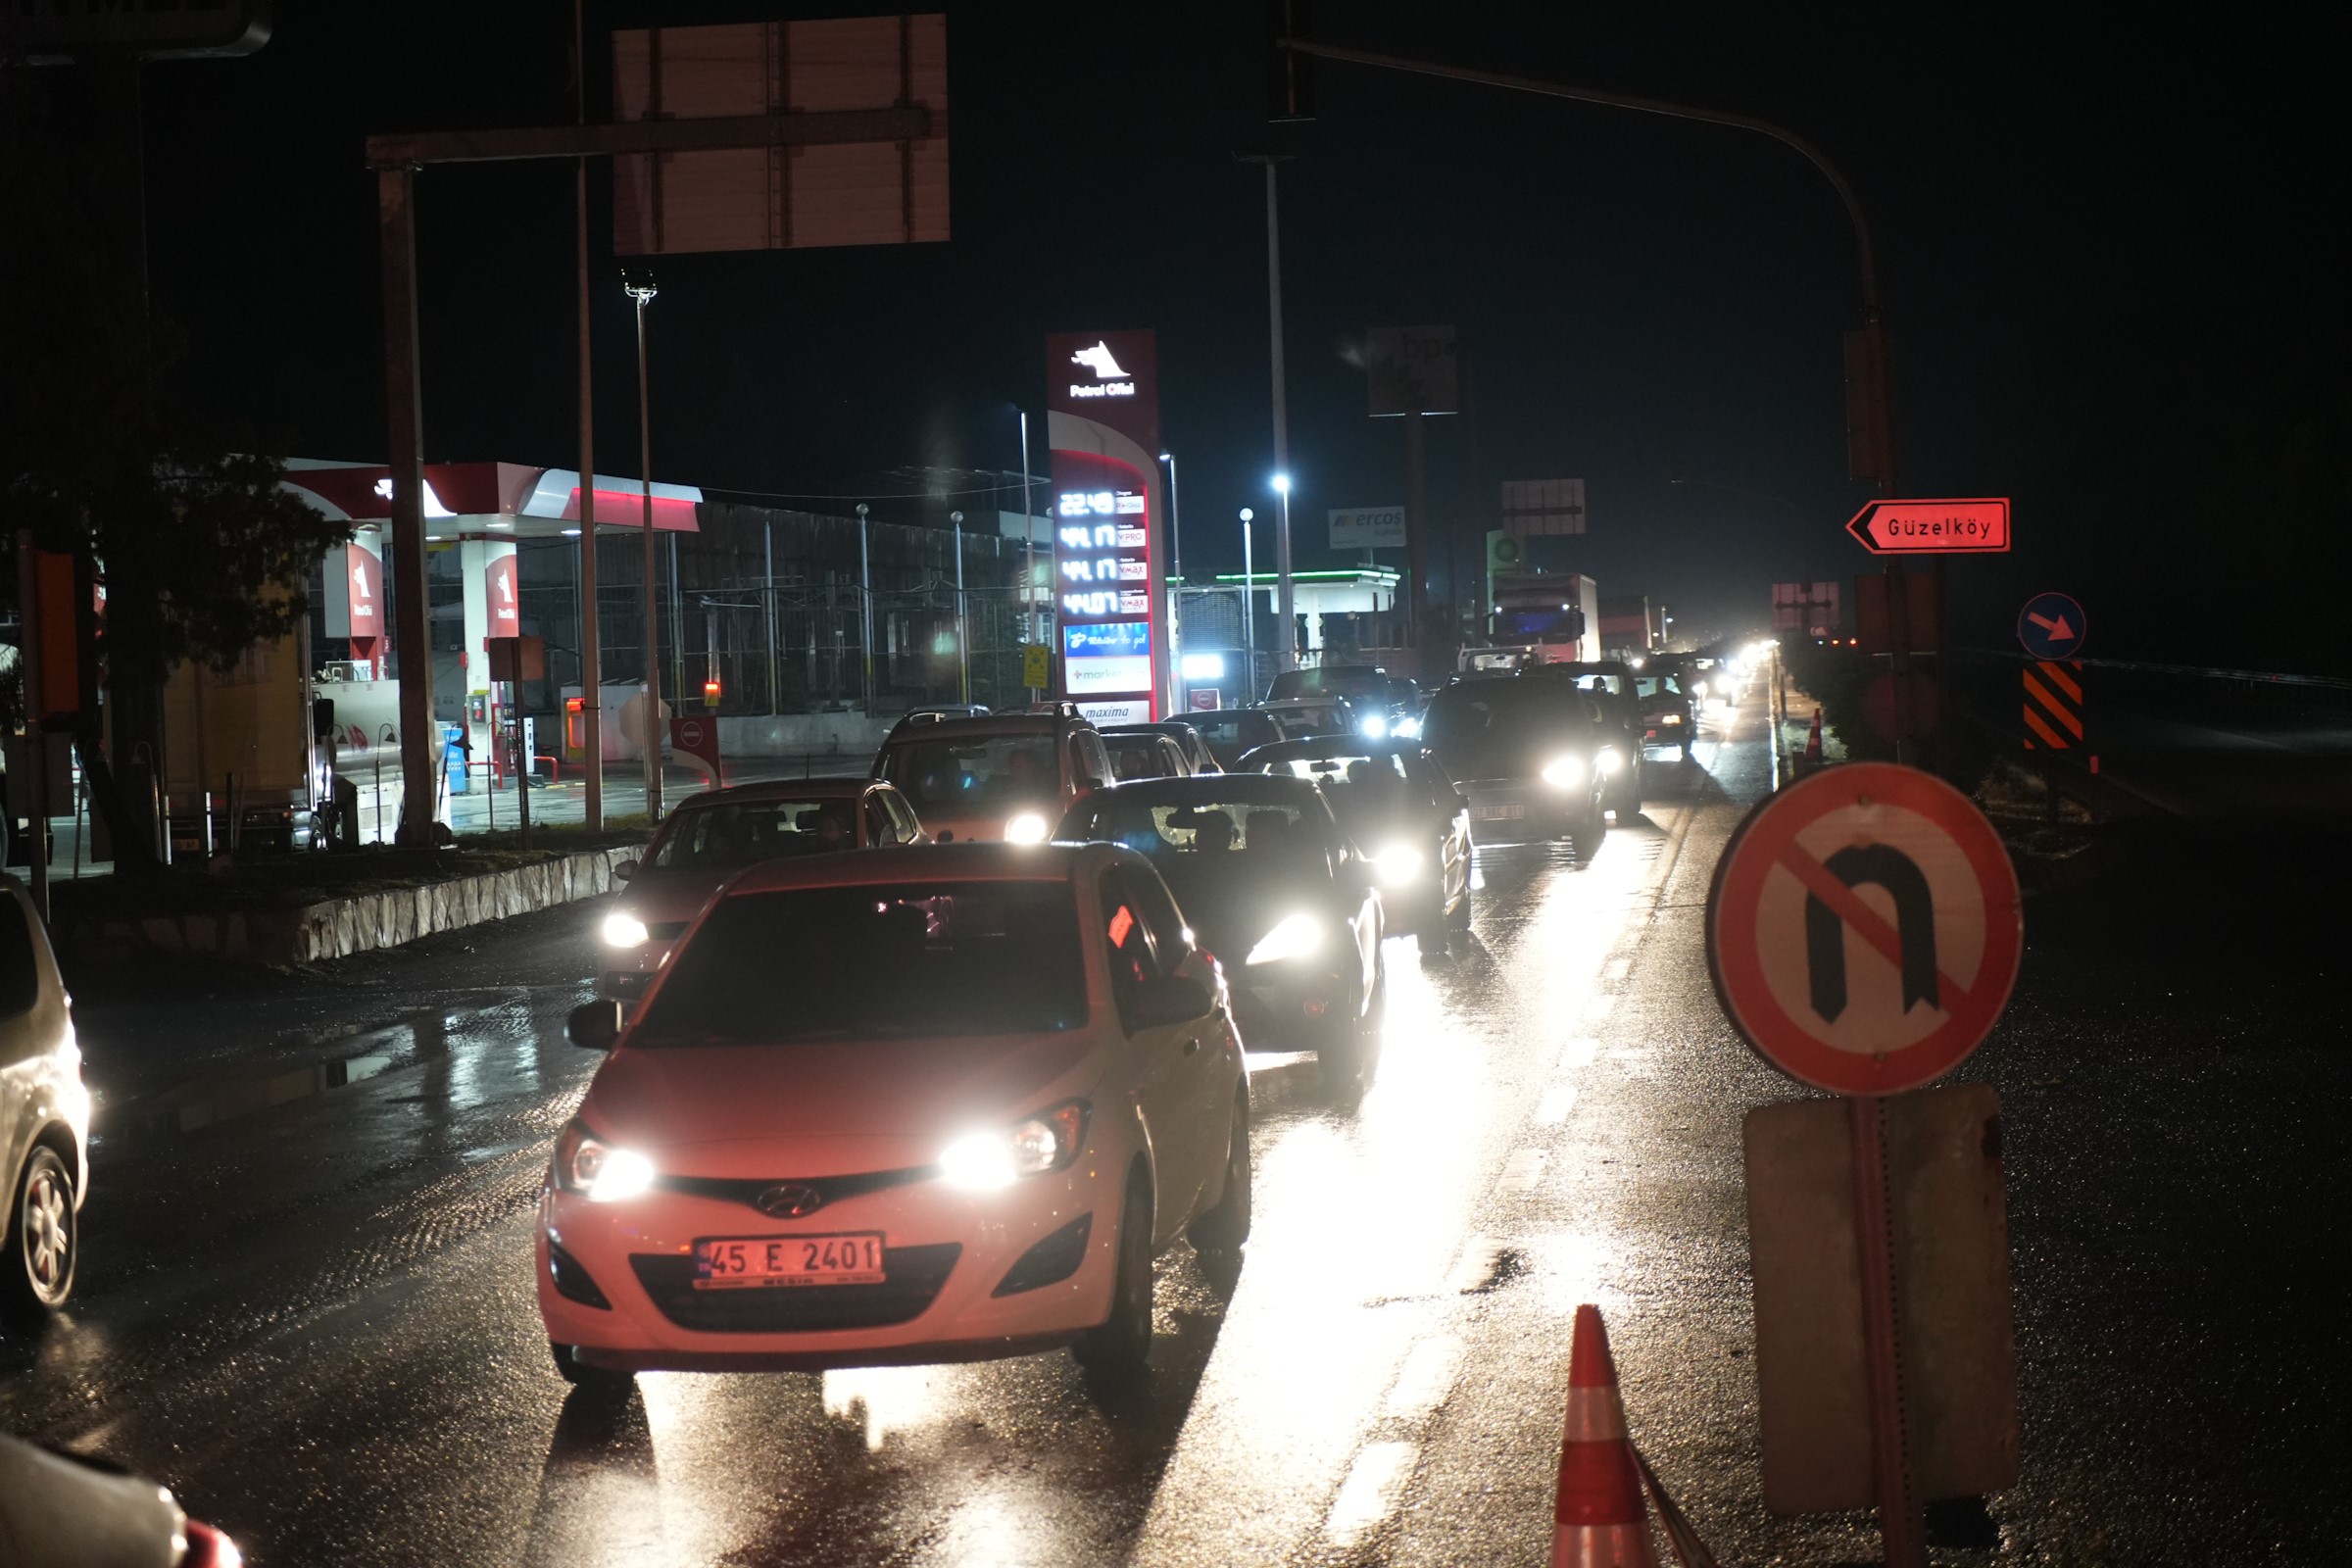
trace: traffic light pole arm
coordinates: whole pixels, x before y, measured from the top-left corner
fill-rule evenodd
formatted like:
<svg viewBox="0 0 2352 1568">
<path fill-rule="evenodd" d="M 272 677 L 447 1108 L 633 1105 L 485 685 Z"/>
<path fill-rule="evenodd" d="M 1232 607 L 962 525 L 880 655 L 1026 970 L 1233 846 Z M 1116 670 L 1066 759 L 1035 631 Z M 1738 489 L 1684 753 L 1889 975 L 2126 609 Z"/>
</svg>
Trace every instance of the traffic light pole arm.
<svg viewBox="0 0 2352 1568">
<path fill-rule="evenodd" d="M 1321 59 L 1451 79 L 1720 125 L 1765 135 L 1798 152 L 1828 179 L 1846 210 L 1857 243 L 1864 319 L 1876 322 L 1881 313 L 1873 245 L 1868 224 L 1854 191 L 1838 168 L 1812 142 L 1784 126 L 1758 118 L 1636 96 L 1571 86 L 1561 83 L 1324 44 L 1298 38 L 1277 38 L 1276 47 Z"/>
</svg>

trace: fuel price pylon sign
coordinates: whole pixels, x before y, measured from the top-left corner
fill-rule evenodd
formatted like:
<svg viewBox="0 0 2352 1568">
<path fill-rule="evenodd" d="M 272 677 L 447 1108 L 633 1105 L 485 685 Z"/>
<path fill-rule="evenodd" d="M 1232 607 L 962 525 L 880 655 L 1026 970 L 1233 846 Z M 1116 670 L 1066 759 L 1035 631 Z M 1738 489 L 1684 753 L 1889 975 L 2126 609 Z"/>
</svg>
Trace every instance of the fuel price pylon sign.
<svg viewBox="0 0 2352 1568">
<path fill-rule="evenodd" d="M 1718 863 L 1707 911 L 1706 938 L 1711 974 L 1725 1014 L 1764 1058 L 1801 1082 L 1842 1095 L 1886 1096 L 1916 1088 L 1953 1068 L 1977 1048 L 2004 1009 L 2023 953 L 2021 902 L 2015 871 L 1995 830 L 1966 797 L 1930 774 L 1888 763 L 1850 763 L 1829 767 L 1776 793 L 1748 814 Z"/>
</svg>

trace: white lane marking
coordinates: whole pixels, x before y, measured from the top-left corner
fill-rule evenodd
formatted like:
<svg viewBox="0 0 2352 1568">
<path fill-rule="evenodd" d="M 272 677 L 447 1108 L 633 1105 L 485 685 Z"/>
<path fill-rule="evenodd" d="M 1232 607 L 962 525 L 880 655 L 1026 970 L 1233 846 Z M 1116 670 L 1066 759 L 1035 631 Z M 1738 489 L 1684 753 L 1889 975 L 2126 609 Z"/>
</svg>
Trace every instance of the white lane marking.
<svg viewBox="0 0 2352 1568">
<path fill-rule="evenodd" d="M 1613 994 L 1602 993 L 1594 995 L 1591 1000 L 1586 1010 L 1589 1018 L 1596 1021 L 1607 1017 L 1613 1009 L 1616 999 Z"/>
<path fill-rule="evenodd" d="M 1417 1421 L 1435 1409 L 1451 1390 L 1465 1350 L 1461 1341 L 1451 1335 L 1438 1335 L 1417 1343 L 1404 1361 L 1384 1404 L 1385 1415 L 1409 1423 Z"/>
<path fill-rule="evenodd" d="M 1577 1038 L 1569 1041 L 1563 1050 L 1559 1065 L 1564 1068 L 1579 1068 L 1591 1065 L 1597 1057 L 1599 1047 L 1597 1040 L 1590 1038 Z"/>
<path fill-rule="evenodd" d="M 1631 957 L 1622 956 L 1610 959 L 1604 966 L 1603 973 L 1604 979 L 1610 982 L 1621 982 L 1628 977 L 1632 964 Z"/>
<path fill-rule="evenodd" d="M 1577 1089 L 1570 1085 L 1556 1085 L 1545 1090 L 1534 1114 L 1534 1121 L 1538 1126 L 1549 1127 L 1561 1125 L 1573 1108 L 1577 1098 Z"/>
<path fill-rule="evenodd" d="M 1326 1535 L 1339 1546 L 1350 1545 L 1377 1527 L 1390 1513 L 1418 1454 L 1418 1445 L 1402 1442 L 1386 1442 L 1367 1445 L 1357 1455 L 1333 1503 L 1326 1522 Z"/>
<path fill-rule="evenodd" d="M 1541 1181 L 1546 1158 L 1544 1150 L 1522 1149 L 1512 1153 L 1495 1185 L 1497 1193 L 1524 1193 L 1536 1187 Z"/>
</svg>

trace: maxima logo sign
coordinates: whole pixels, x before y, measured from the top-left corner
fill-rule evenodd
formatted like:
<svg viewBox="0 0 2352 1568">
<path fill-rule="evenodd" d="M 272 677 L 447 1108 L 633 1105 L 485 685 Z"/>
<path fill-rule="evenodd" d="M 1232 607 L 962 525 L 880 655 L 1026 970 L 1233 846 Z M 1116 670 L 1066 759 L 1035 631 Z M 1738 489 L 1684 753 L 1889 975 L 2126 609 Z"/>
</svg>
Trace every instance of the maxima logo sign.
<svg viewBox="0 0 2352 1568">
<path fill-rule="evenodd" d="M 1071 383 L 1068 394 L 1074 399 L 1092 399 L 1113 397 L 1132 397 L 1136 395 L 1136 385 L 1129 372 L 1121 368 L 1105 341 L 1099 340 L 1094 346 L 1080 349 L 1070 356 L 1070 361 L 1091 370 L 1096 378 L 1094 383 Z"/>
</svg>

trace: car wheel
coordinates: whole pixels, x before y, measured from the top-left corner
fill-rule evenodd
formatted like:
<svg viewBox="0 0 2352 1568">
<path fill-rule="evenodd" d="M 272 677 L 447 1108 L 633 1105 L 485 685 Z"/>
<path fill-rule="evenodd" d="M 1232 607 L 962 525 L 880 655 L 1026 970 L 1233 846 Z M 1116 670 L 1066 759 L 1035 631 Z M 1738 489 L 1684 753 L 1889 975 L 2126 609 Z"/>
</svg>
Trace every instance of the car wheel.
<svg viewBox="0 0 2352 1568">
<path fill-rule="evenodd" d="M 78 1227 L 72 1177 L 63 1158 L 47 1144 L 32 1148 L 15 1189 L 9 1219 L 5 1287 L 0 1289 L 0 1308 L 12 1322 L 34 1324 L 68 1300 L 78 1261 Z"/>
<path fill-rule="evenodd" d="M 1692 743 L 1687 738 L 1681 745 L 1681 760 L 1687 763 L 1693 760 L 1693 750 Z"/>
<path fill-rule="evenodd" d="M 1252 1171 L 1247 1095 L 1237 1095 L 1234 1107 L 1223 1190 L 1216 1205 L 1199 1216 L 1188 1230 L 1188 1238 L 1198 1252 L 1209 1257 L 1224 1257 L 1239 1253 L 1250 1231 Z"/>
<path fill-rule="evenodd" d="M 1117 1267 L 1109 1315 L 1104 1323 L 1085 1332 L 1072 1348 L 1076 1360 L 1089 1370 L 1129 1376 L 1145 1370 L 1152 1337 L 1153 1307 L 1153 1251 L 1152 1242 L 1152 1208 L 1147 1178 L 1139 1171 L 1130 1176 L 1117 1243 Z"/>
<path fill-rule="evenodd" d="M 566 1383 L 587 1391 L 619 1396 L 634 1386 L 634 1373 L 593 1366 L 575 1359 L 577 1347 L 550 1341 L 550 1348 L 556 1369 Z"/>
</svg>

